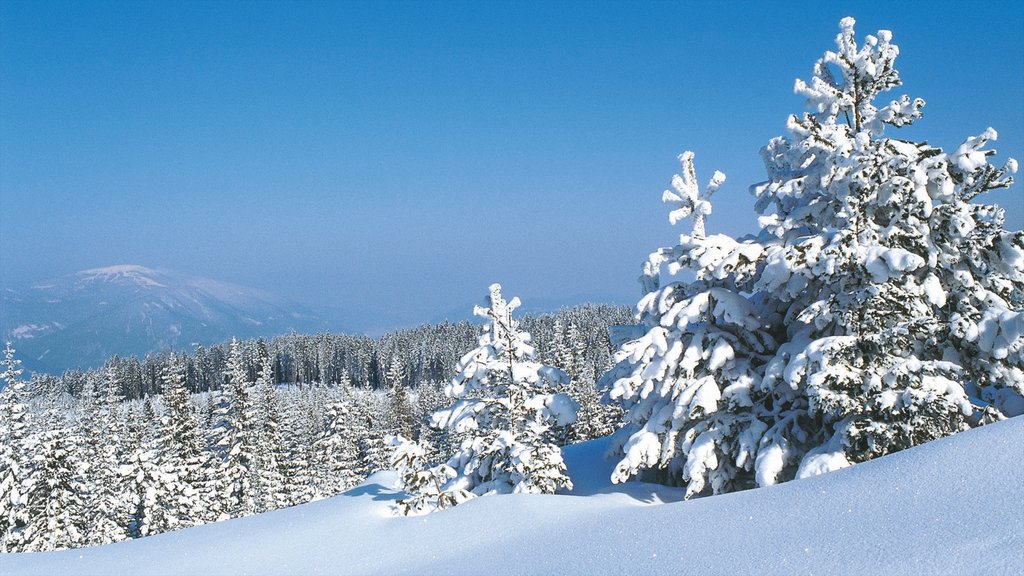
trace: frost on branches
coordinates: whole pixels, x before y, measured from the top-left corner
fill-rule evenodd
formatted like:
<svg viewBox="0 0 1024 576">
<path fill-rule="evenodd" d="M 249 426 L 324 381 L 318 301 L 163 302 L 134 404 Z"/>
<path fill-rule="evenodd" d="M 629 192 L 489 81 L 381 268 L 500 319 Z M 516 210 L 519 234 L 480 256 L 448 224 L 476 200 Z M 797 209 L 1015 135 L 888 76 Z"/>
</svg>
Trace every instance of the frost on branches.
<svg viewBox="0 0 1024 576">
<path fill-rule="evenodd" d="M 602 383 L 625 408 L 627 425 L 617 436 L 622 458 L 613 475 L 616 482 L 641 474 L 666 482 L 686 484 L 688 496 L 762 486 L 837 469 L 1024 411 L 1024 233 L 1004 231 L 1002 209 L 973 202 L 982 192 L 1011 185 L 1014 159 L 997 168 L 988 162 L 994 129 L 969 138 L 952 153 L 928 145 L 884 137 L 885 128 L 905 126 L 921 118 L 922 99 L 882 100 L 881 94 L 901 84 L 894 63 L 898 50 L 887 30 L 855 43 L 852 18 L 844 18 L 833 50 L 816 63 L 811 82 L 796 81 L 795 92 L 805 97 L 811 112 L 788 119 L 789 136 L 774 138 L 762 151 L 769 181 L 753 186 L 761 232 L 751 237 L 704 236 L 704 217 L 712 211 L 708 198 L 725 179 L 719 172 L 700 195 L 690 152 L 681 156 L 682 171 L 663 200 L 676 206 L 670 220 L 694 215 L 694 232 L 651 254 L 641 279 L 646 294 L 637 306 L 645 335 L 623 345 Z M 676 272 L 692 270 L 694 282 L 677 281 Z"/>
<path fill-rule="evenodd" d="M 553 392 L 556 388 L 568 384 L 568 375 L 561 370 L 537 362 L 529 333 L 520 331 L 511 313 L 520 305 L 518 297 L 506 303 L 499 284 L 490 286 L 489 308 L 477 306 L 473 313 L 490 321 L 479 340 L 479 346 L 463 356 L 457 368 L 458 374 L 446 388 L 445 393 L 455 403 L 431 416 L 431 424 L 462 440 L 455 454 L 444 464 L 428 467 L 424 447 L 398 437 L 392 463 L 399 472 L 403 488 L 410 497 L 398 503 L 405 514 L 420 513 L 451 506 L 476 496 L 498 493 L 553 493 L 559 488 L 571 486 L 559 448 L 545 438 L 550 427 L 569 425 L 575 420 L 577 405 L 566 394 Z"/>
</svg>

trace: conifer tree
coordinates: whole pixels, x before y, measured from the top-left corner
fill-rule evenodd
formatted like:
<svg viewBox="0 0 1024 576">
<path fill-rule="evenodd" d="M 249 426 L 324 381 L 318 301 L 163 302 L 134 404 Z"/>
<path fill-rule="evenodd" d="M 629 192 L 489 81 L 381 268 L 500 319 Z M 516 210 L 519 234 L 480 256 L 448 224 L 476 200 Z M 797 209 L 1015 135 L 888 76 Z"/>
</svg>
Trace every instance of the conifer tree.
<svg viewBox="0 0 1024 576">
<path fill-rule="evenodd" d="M 388 434 L 402 436 L 415 439 L 413 409 L 408 392 L 402 384 L 397 384 L 388 390 L 386 401 L 385 425 Z"/>
<path fill-rule="evenodd" d="M 520 305 L 518 297 L 507 303 L 502 296 L 500 284 L 490 286 L 489 307 L 476 307 L 474 313 L 489 320 L 477 347 L 462 358 L 457 375 L 446 388 L 446 395 L 455 401 L 450 407 L 434 414 L 433 425 L 446 429 L 463 439 L 455 454 L 445 463 L 427 470 L 418 469 L 427 451 L 405 439 L 398 439 L 393 462 L 401 468 L 400 475 L 410 499 L 398 505 L 407 513 L 425 511 L 458 503 L 479 495 L 511 492 L 550 493 L 571 485 L 558 447 L 544 440 L 551 425 L 565 425 L 574 421 L 577 405 L 564 394 L 553 391 L 568 383 L 568 377 L 564 371 L 534 361 L 535 351 L 530 344 L 530 334 L 520 331 L 511 313 Z"/>
<path fill-rule="evenodd" d="M 123 540 L 128 537 L 126 529 L 128 523 L 126 511 L 128 503 L 118 471 L 120 464 L 120 432 L 116 427 L 115 418 L 108 403 L 107 382 L 102 376 L 92 375 L 87 378 L 82 394 L 82 413 L 79 419 L 79 436 L 82 440 L 78 450 L 82 475 L 87 479 L 85 492 L 82 496 L 87 516 L 85 520 L 86 545 L 103 545 Z"/>
<path fill-rule="evenodd" d="M 694 215 L 694 232 L 651 255 L 642 276 L 645 294 L 637 307 L 646 335 L 624 345 L 603 381 L 625 409 L 628 425 L 618 434 L 623 457 L 612 477 L 617 481 L 651 471 L 664 481 L 686 483 L 688 496 L 722 492 L 825 472 L 931 440 L 1021 410 L 1024 289 L 1024 233 L 1004 231 L 1002 209 L 971 202 L 985 191 L 1010 185 L 1016 161 L 997 167 L 988 163 L 994 130 L 969 138 L 953 152 L 884 136 L 884 131 L 918 121 L 924 101 L 905 97 L 880 102 L 881 94 L 901 84 L 894 62 L 899 52 L 887 30 L 856 44 L 852 18 L 842 19 L 836 47 L 816 63 L 811 82 L 796 82 L 795 91 L 806 98 L 810 112 L 788 119 L 789 137 L 774 138 L 762 151 L 769 181 L 753 186 L 761 233 L 736 240 L 723 235 L 706 236 L 705 217 L 711 213 L 710 196 L 725 180 L 719 172 L 700 194 L 690 152 L 681 156 L 683 170 L 663 199 L 674 206 L 670 221 Z M 691 283 L 661 276 L 663 267 L 671 274 L 689 268 L 697 278 Z"/>
<path fill-rule="evenodd" d="M 261 340 L 258 345 L 258 353 L 260 364 L 255 385 L 253 389 L 251 425 L 253 438 L 253 463 L 251 471 L 251 480 L 257 512 L 269 511 L 287 505 L 289 501 L 283 473 L 283 463 L 287 457 L 282 437 L 280 409 L 275 389 L 273 361 Z"/>
<path fill-rule="evenodd" d="M 360 464 L 358 468 L 363 475 L 369 475 L 389 468 L 391 452 L 389 445 L 389 437 L 393 432 L 389 426 L 389 405 L 386 398 L 380 398 L 377 394 L 369 392 L 355 397 L 350 418 L 353 423 L 352 430 L 358 430 L 358 438 L 360 453 Z"/>
<path fill-rule="evenodd" d="M 192 525 L 188 519 L 181 516 L 182 510 L 189 510 L 189 502 L 193 495 L 180 480 L 177 470 L 172 463 L 166 461 L 165 454 L 161 451 L 159 438 L 148 438 L 143 440 L 142 444 L 129 455 L 129 461 L 120 467 L 119 471 L 128 485 L 131 498 L 131 513 L 127 529 L 129 537 L 137 538 L 156 534 Z"/>
<path fill-rule="evenodd" d="M 159 436 L 155 445 L 161 465 L 174 475 L 173 484 L 168 477 L 169 488 L 173 494 L 174 516 L 174 527 L 195 525 L 214 520 L 216 516 L 210 511 L 218 508 L 217 504 L 209 502 L 208 494 L 211 482 L 208 476 L 209 459 L 203 449 L 203 443 L 197 418 L 185 385 L 185 366 L 179 359 L 173 359 L 163 370 L 161 377 L 163 396 L 166 412 L 160 419 Z"/>
<path fill-rule="evenodd" d="M 9 551 L 16 549 L 22 544 L 22 531 L 27 521 L 26 501 L 23 486 L 31 471 L 31 457 L 29 439 L 31 428 L 31 416 L 28 405 L 28 391 L 25 383 L 21 378 L 20 360 L 16 359 L 14 350 L 8 342 L 4 351 L 4 371 L 2 375 L 4 386 L 0 393 L 0 545 L 0 550 Z"/>
<path fill-rule="evenodd" d="M 70 430 L 60 425 L 59 415 L 50 414 L 48 427 L 32 436 L 28 445 L 33 454 L 31 471 L 22 485 L 24 492 L 24 523 L 17 527 L 18 537 L 12 540 L 13 551 L 28 552 L 55 550 L 85 546 L 87 541 L 88 517 L 82 495 L 86 491 L 77 467 L 73 447 L 79 440 Z"/>
<path fill-rule="evenodd" d="M 248 417 L 251 413 L 248 374 L 242 356 L 241 344 L 233 339 L 227 368 L 225 388 L 221 393 L 215 412 L 217 426 L 211 431 L 213 444 L 219 461 L 214 470 L 215 480 L 221 487 L 224 512 L 228 517 L 237 517 L 254 513 L 256 507 L 253 498 L 250 473 L 253 461 L 251 438 L 251 427 Z"/>
<path fill-rule="evenodd" d="M 556 319 L 553 326 L 550 358 L 553 365 L 568 373 L 574 368 L 573 351 L 571 345 L 567 340 L 564 328 L 561 319 Z"/>
<path fill-rule="evenodd" d="M 314 446 L 322 427 L 320 422 L 316 421 L 307 406 L 311 401 L 307 398 L 308 390 L 295 394 L 296 398 L 290 405 L 285 406 L 282 419 L 284 434 L 283 442 L 285 455 L 280 463 L 289 499 L 291 505 L 309 501 L 316 496 L 313 467 L 316 460 Z"/>
<path fill-rule="evenodd" d="M 359 432 L 364 432 L 365 428 L 360 425 L 351 393 L 346 389 L 339 389 L 325 410 L 326 419 L 321 435 L 314 444 L 316 483 L 316 492 L 318 497 L 327 497 L 335 495 L 353 486 L 362 478 L 359 445 L 360 437 Z"/>
</svg>

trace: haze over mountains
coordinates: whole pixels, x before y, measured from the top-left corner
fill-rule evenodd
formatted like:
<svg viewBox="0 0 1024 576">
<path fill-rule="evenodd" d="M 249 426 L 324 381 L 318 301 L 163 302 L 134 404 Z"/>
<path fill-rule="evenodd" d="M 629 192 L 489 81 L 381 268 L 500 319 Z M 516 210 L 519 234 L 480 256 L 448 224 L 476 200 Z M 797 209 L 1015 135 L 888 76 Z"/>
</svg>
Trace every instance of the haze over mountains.
<svg viewBox="0 0 1024 576">
<path fill-rule="evenodd" d="M 97 367 L 112 355 L 141 355 L 166 349 L 191 350 L 195 345 L 221 342 L 232 337 L 245 338 L 275 335 L 291 331 L 306 332 L 326 330 L 329 326 L 323 315 L 297 304 L 252 288 L 135 265 L 120 265 L 81 271 L 27 286 L 4 289 L 0 309 L 0 334 L 12 343 L 27 370 L 56 373 L 69 369 Z"/>
<path fill-rule="evenodd" d="M 165 350 L 190 351 L 198 344 L 208 345 L 236 338 L 270 337 L 291 332 L 308 333 L 323 331 L 362 333 L 375 337 L 390 331 L 422 324 L 472 319 L 473 301 L 427 318 L 412 318 L 397 313 L 384 303 L 340 303 L 336 306 L 313 306 L 285 299 L 255 288 L 138 265 L 118 265 L 81 271 L 45 281 L 3 288 L 0 300 L 0 339 L 11 342 L 27 371 L 57 374 L 73 368 L 97 368 L 113 355 L 140 356 Z M 538 315 L 585 302 L 620 303 L 618 298 L 574 295 L 557 298 L 525 297 L 521 313 Z M 486 292 L 481 288 L 481 303 Z"/>
</svg>

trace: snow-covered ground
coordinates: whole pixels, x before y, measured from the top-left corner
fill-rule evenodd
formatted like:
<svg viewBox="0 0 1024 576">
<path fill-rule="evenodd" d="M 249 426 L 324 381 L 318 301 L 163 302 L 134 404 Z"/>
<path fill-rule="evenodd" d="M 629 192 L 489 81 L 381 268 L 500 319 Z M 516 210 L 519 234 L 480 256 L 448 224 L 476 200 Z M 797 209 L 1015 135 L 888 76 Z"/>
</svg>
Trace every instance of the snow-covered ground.
<svg viewBox="0 0 1024 576">
<path fill-rule="evenodd" d="M 0 555 L 0 573 L 5 575 L 118 574 L 543 574 L 1023 574 L 1024 565 L 1024 418 L 1014 418 L 834 473 L 757 490 L 683 502 L 679 490 L 645 484 L 609 485 L 610 464 L 601 461 L 602 440 L 566 448 L 566 460 L 577 486 L 572 494 L 551 496 L 520 495 L 479 498 L 450 510 L 422 517 L 394 517 L 389 506 L 397 496 L 384 473 L 341 496 L 270 513 L 102 547 L 60 552 Z"/>
</svg>

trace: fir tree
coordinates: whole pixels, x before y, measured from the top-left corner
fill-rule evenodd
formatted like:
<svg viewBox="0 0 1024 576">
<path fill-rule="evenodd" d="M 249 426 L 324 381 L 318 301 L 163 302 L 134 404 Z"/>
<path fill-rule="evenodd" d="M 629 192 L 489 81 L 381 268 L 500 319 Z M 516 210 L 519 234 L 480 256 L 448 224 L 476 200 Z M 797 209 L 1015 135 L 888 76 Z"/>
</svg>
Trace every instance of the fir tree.
<svg viewBox="0 0 1024 576">
<path fill-rule="evenodd" d="M 327 497 L 335 495 L 355 485 L 362 478 L 359 445 L 364 428 L 359 424 L 359 416 L 355 412 L 354 401 L 350 392 L 342 388 L 327 406 L 325 414 L 326 420 L 321 435 L 314 444 L 316 484 L 316 492 L 318 497 Z"/>
<path fill-rule="evenodd" d="M 128 503 L 119 474 L 121 433 L 118 429 L 115 412 L 116 406 L 109 404 L 110 397 L 106 390 L 108 382 L 102 376 L 94 375 L 88 378 L 82 394 L 82 413 L 79 419 L 79 436 L 82 440 L 78 452 L 83 476 L 87 479 L 86 490 L 82 496 L 85 503 L 87 545 L 103 545 L 127 539 L 128 520 L 125 513 Z"/>
<path fill-rule="evenodd" d="M 52 414 L 48 419 L 51 425 L 30 439 L 29 448 L 33 454 L 31 471 L 23 483 L 25 507 L 22 524 L 14 529 L 18 535 L 9 542 L 14 545 L 13 551 L 30 552 L 80 547 L 86 544 L 89 525 L 86 505 L 82 498 L 85 488 L 74 457 L 73 447 L 80 439 L 73 435 L 70 430 L 60 425 L 58 415 Z"/>
<path fill-rule="evenodd" d="M 297 504 L 309 501 L 317 495 L 314 479 L 313 463 L 317 461 L 314 447 L 323 426 L 307 406 L 319 402 L 319 399 L 312 401 L 308 397 L 308 389 L 295 394 L 293 402 L 285 407 L 282 420 L 284 457 L 279 461 L 286 486 L 289 504 Z"/>
<path fill-rule="evenodd" d="M 166 412 L 160 419 L 159 436 L 155 444 L 161 466 L 173 475 L 173 480 L 168 476 L 169 489 L 173 492 L 174 518 L 174 527 L 195 525 L 216 519 L 214 512 L 218 508 L 217 503 L 209 502 L 211 482 L 207 474 L 210 462 L 203 448 L 203 442 L 197 418 L 185 385 L 185 365 L 179 361 L 173 361 L 163 369 L 161 376 L 163 395 Z"/>
<path fill-rule="evenodd" d="M 695 214 L 693 233 L 651 255 L 642 278 L 646 294 L 637 307 L 646 335 L 624 345 L 604 382 L 626 410 L 627 426 L 619 435 L 623 456 L 614 475 L 616 482 L 648 470 L 666 481 L 686 483 L 688 495 L 722 492 L 825 472 L 931 440 L 1019 410 L 1024 342 L 1024 233 L 1003 231 L 1002 209 L 970 202 L 987 190 L 1008 186 L 1016 161 L 998 168 L 988 163 L 994 130 L 969 138 L 951 154 L 925 144 L 887 138 L 882 132 L 918 121 L 924 101 L 905 97 L 878 103 L 880 94 L 901 84 L 894 63 L 898 51 L 888 30 L 855 42 L 852 17 L 841 20 L 836 51 L 829 51 L 815 65 L 811 82 L 796 81 L 796 92 L 806 98 L 811 112 L 788 119 L 789 137 L 774 138 L 762 151 L 769 180 L 753 187 L 761 232 L 738 240 L 721 235 L 706 236 L 703 219 L 712 212 L 709 197 L 725 180 L 718 172 L 700 195 L 689 152 L 681 157 L 683 170 L 663 199 L 676 206 L 671 221 Z M 696 281 L 662 280 L 663 266 L 671 273 L 690 268 Z"/>
<path fill-rule="evenodd" d="M 529 334 L 519 330 L 511 314 L 519 305 L 518 297 L 506 303 L 497 284 L 490 286 L 489 307 L 476 307 L 474 313 L 490 321 L 479 341 L 479 346 L 464 356 L 458 367 L 458 374 L 446 388 L 446 394 L 455 401 L 450 407 L 435 413 L 432 424 L 464 438 L 456 452 L 446 463 L 427 470 L 418 470 L 426 450 L 407 441 L 399 441 L 394 462 L 402 467 L 401 476 L 410 499 L 400 504 L 406 513 L 442 507 L 484 494 L 520 492 L 533 493 L 554 493 L 558 488 L 571 487 L 559 449 L 544 439 L 551 425 L 569 424 L 575 419 L 576 405 L 564 394 L 552 392 L 568 382 L 565 371 L 535 362 Z"/>
<path fill-rule="evenodd" d="M 351 418 L 353 422 L 353 430 L 358 430 L 358 439 L 360 451 L 360 470 L 363 474 L 368 475 L 389 468 L 391 452 L 389 445 L 389 438 L 393 433 L 389 425 L 389 404 L 375 393 L 367 393 L 356 397 Z"/>
<path fill-rule="evenodd" d="M 29 440 L 31 428 L 31 416 L 28 405 L 28 393 L 25 382 L 21 378 L 20 360 L 16 359 L 14 350 L 8 342 L 4 351 L 4 371 L 2 376 L 4 387 L 0 392 L 0 545 L 0 549 L 7 551 L 15 549 L 22 544 L 22 531 L 27 521 L 26 499 L 23 485 L 31 471 L 31 458 Z"/>
<path fill-rule="evenodd" d="M 283 464 L 287 458 L 282 438 L 280 409 L 274 383 L 274 373 L 273 362 L 262 341 L 258 345 L 260 364 L 255 385 L 253 389 L 252 415 L 249 421 L 253 428 L 253 465 L 251 471 L 251 480 L 257 512 L 267 511 L 283 507 L 289 503 L 283 469 Z"/>
<path fill-rule="evenodd" d="M 385 425 L 388 434 L 399 435 L 415 439 L 413 409 L 408 392 L 404 386 L 397 384 L 388 390 L 386 401 Z"/>
<path fill-rule="evenodd" d="M 225 387 L 220 396 L 215 415 L 217 426 L 212 431 L 212 440 L 219 462 L 214 470 L 215 480 L 221 487 L 224 512 L 229 518 L 252 514 L 256 508 L 251 488 L 251 471 L 253 460 L 251 437 L 252 429 L 248 418 L 251 413 L 248 375 L 242 356 L 241 343 L 232 340 Z"/>
</svg>

